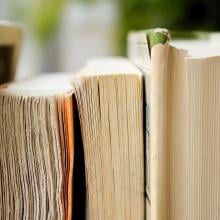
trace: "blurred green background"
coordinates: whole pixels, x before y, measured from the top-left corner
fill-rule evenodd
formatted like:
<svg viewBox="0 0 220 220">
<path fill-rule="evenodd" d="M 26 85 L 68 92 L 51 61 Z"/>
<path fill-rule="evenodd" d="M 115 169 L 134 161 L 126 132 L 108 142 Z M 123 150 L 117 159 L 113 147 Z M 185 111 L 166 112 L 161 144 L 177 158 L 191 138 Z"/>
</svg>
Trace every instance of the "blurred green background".
<svg viewBox="0 0 220 220">
<path fill-rule="evenodd" d="M 218 31 L 220 28 L 220 15 L 219 11 L 220 5 L 220 1 L 206 0 L 105 0 L 0 0 L 0 19 L 12 20 L 21 23 L 24 27 L 25 36 L 24 47 L 26 51 L 23 56 L 33 60 L 38 60 L 38 62 L 32 61 L 36 71 L 74 71 L 80 68 L 85 60 L 95 56 L 126 55 L 126 38 L 128 31 L 133 30 L 147 29 L 154 27 L 163 27 L 174 30 L 205 30 Z M 24 69 L 26 65 L 24 62 L 20 71 L 26 72 L 31 70 Z"/>
<path fill-rule="evenodd" d="M 123 42 L 126 36 L 127 31 L 131 29 L 140 29 L 152 27 L 165 27 L 169 29 L 182 31 L 187 30 L 208 30 L 210 31 L 219 30 L 220 26 L 220 15 L 219 11 L 220 5 L 220 1 L 206 0 L 120 0 L 121 8 L 122 12 L 121 23 L 121 42 Z M 123 53 L 124 49 L 123 47 L 122 51 Z"/>
</svg>

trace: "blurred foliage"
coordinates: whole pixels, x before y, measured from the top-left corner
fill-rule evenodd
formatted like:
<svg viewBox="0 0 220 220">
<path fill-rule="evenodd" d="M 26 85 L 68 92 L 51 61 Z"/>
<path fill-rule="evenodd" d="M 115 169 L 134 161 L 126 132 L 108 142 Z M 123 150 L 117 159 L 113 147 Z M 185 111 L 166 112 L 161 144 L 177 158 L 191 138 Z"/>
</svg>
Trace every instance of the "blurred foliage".
<svg viewBox="0 0 220 220">
<path fill-rule="evenodd" d="M 27 0 L 18 0 L 15 2 L 13 2 L 14 14 L 25 23 L 26 23 L 33 33 L 33 34 L 39 41 L 39 42 L 43 44 L 47 42 L 53 34 L 55 31 L 58 25 L 60 18 L 61 13 L 65 0 L 31 0 L 33 1 Z"/>
<path fill-rule="evenodd" d="M 148 28 L 161 27 L 176 30 L 220 30 L 220 15 L 219 11 L 220 5 L 220 1 L 206 0 L 142 0 L 120 0 L 121 20 L 120 26 L 121 28 L 120 38 L 119 36 L 120 53 L 125 54 L 126 40 L 127 32 L 131 30 L 148 29 Z"/>
<path fill-rule="evenodd" d="M 44 6 L 35 8 L 35 10 L 33 10 L 32 18 L 32 22 L 34 29 L 35 33 L 40 39 L 45 41 L 46 40 L 52 35 L 56 28 L 59 21 L 61 9 L 62 9 L 62 6 L 60 1 L 56 3 L 55 2 L 57 1 L 50 1 L 50 2 L 45 4 Z"/>
<path fill-rule="evenodd" d="M 220 0 L 113 0 L 119 2 L 120 12 L 120 29 L 118 47 L 118 52 L 121 54 L 125 54 L 126 42 L 126 38 L 128 31 L 133 30 L 145 29 L 157 27 L 161 27 L 178 30 L 220 30 L 220 15 L 219 11 L 220 5 Z M 52 36 L 58 25 L 62 10 L 64 5 L 67 1 L 87 3 L 94 3 L 98 1 L 114 1 L 112 0 L 10 0 L 14 9 L 14 14 L 28 24 L 34 34 L 41 43 L 47 42 L 48 39 Z"/>
<path fill-rule="evenodd" d="M 81 2 L 89 4 L 92 3 L 99 1 L 97 0 L 71 0 L 69 1 L 76 2 Z"/>
</svg>

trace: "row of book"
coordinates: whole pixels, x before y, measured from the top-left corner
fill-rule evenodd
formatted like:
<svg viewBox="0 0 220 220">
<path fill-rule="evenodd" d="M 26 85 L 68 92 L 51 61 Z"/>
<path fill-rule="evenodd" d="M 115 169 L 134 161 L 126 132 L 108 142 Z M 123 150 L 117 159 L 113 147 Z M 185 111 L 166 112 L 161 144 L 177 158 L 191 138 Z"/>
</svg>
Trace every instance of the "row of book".
<svg viewBox="0 0 220 220">
<path fill-rule="evenodd" d="M 14 80 L 22 33 L 18 28 L 12 25 L 4 24 L 0 28 L 0 108 L 0 219 L 61 219 L 124 220 L 220 220 L 220 62 L 220 42 L 218 33 L 194 32 L 190 33 L 170 32 L 165 29 L 154 29 L 128 33 L 128 58 L 115 57 L 92 60 L 86 63 L 84 68 L 76 73 L 44 74 L 29 79 L 7 83 Z"/>
</svg>

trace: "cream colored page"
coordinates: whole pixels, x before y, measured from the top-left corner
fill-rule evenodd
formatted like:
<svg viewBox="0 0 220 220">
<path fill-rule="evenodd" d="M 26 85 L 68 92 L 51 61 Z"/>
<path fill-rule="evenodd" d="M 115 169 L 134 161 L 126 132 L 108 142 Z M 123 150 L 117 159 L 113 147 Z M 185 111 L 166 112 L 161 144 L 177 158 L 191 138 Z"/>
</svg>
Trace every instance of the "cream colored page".
<svg viewBox="0 0 220 220">
<path fill-rule="evenodd" d="M 150 124 L 151 132 L 151 220 L 163 220 L 167 219 L 172 220 L 208 220 L 215 220 L 220 219 L 220 177 L 219 173 L 220 167 L 220 69 L 220 57 L 194 59 L 192 58 L 186 58 L 187 54 L 185 50 L 179 50 L 171 46 L 167 50 L 169 55 L 163 54 L 166 49 L 163 45 L 156 46 L 152 55 L 151 102 Z M 157 56 L 157 62 L 153 61 Z M 166 68 L 161 66 L 166 64 Z"/>
<path fill-rule="evenodd" d="M 186 162 L 186 151 L 185 151 L 187 143 L 187 88 L 187 79 L 185 67 L 185 57 L 187 56 L 187 52 L 183 50 L 174 48 L 171 45 L 169 49 L 168 70 L 168 113 L 169 111 L 168 118 L 169 121 L 167 126 L 168 132 L 168 145 L 167 145 L 169 165 L 169 203 L 167 207 L 170 213 L 169 216 L 169 220 L 184 220 L 188 219 L 184 216 L 185 204 L 185 196 L 186 176 L 185 172 Z"/>
<path fill-rule="evenodd" d="M 183 220 L 187 219 L 192 220 L 216 220 L 220 218 L 219 207 L 220 193 L 219 195 L 220 183 L 219 171 L 220 165 L 220 140 L 219 136 L 220 126 L 220 69 L 219 64 L 220 58 L 201 58 L 203 59 L 184 58 L 184 53 L 174 48 L 170 47 L 169 52 L 169 60 L 168 64 L 169 72 L 169 106 L 168 110 L 170 114 L 168 135 L 169 139 L 168 146 L 170 164 L 169 165 L 169 195 L 170 199 L 169 204 L 170 215 L 169 220 Z"/>
<path fill-rule="evenodd" d="M 87 187 L 88 219 L 118 219 L 133 220 L 144 219 L 145 212 L 144 183 L 144 157 L 143 138 L 142 85 L 142 79 L 140 75 L 133 74 L 123 74 L 106 75 L 82 77 L 73 81 L 78 106 L 81 125 L 84 150 Z"/>
<path fill-rule="evenodd" d="M 63 127 L 65 121 L 63 117 L 64 111 L 62 106 L 63 96 L 57 97 L 32 97 L 16 96 L 0 94 L 0 165 L 1 172 L 0 191 L 1 195 L 0 208 L 0 219 L 65 219 L 65 213 L 64 206 L 67 190 L 65 187 L 66 181 L 64 177 L 68 171 L 64 166 L 68 163 L 63 156 L 66 143 L 65 131 Z"/>
<path fill-rule="evenodd" d="M 185 148 L 187 159 L 186 163 L 185 198 L 186 209 L 184 215 L 181 219 L 196 220 L 196 219 L 205 220 L 220 220 L 220 57 L 211 57 L 213 58 L 199 59 L 186 59 L 187 77 L 188 109 L 188 115 L 187 119 L 188 125 L 187 133 L 188 137 L 186 148 Z"/>
</svg>

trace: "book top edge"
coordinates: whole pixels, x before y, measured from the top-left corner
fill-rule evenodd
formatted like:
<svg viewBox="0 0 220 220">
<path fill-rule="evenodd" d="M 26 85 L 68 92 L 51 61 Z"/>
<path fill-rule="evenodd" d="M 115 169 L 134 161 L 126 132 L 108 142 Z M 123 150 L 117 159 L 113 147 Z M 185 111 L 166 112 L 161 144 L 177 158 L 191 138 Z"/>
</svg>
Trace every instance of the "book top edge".
<svg viewBox="0 0 220 220">
<path fill-rule="evenodd" d="M 6 84 L 1 85 L 0 88 L 0 95 L 21 96 L 50 96 L 67 94 L 72 91 L 72 87 L 69 82 L 72 74 L 68 73 L 62 74 L 64 73 L 50 73 L 46 74 L 41 74 L 37 76 L 21 80 Z"/>
<path fill-rule="evenodd" d="M 180 40 L 178 39 L 185 40 L 208 40 L 218 38 L 219 40 L 220 36 L 220 32 L 216 31 L 213 32 L 209 31 L 196 30 L 194 31 L 184 31 L 174 30 L 170 30 L 163 28 L 156 28 L 154 29 L 150 29 L 134 31 L 130 31 L 129 34 L 134 39 L 139 39 L 143 41 L 143 38 L 146 42 L 146 37 L 153 32 L 161 33 L 162 34 L 169 35 L 172 40 Z"/>
<path fill-rule="evenodd" d="M 87 62 L 86 66 L 77 73 L 78 76 L 83 77 L 93 77 L 95 76 L 100 77 L 126 75 L 142 75 L 141 71 L 130 61 L 128 59 L 121 57 L 108 57 L 106 58 L 101 58 L 93 59 Z"/>
<path fill-rule="evenodd" d="M 67 95 L 74 92 L 74 88 L 73 83 L 77 83 L 84 80 L 84 79 L 93 78 L 96 80 L 106 78 L 107 80 L 111 77 L 118 77 L 122 76 L 124 77 L 128 76 L 140 78 L 142 77 L 141 71 L 132 63 L 126 59 L 122 58 L 112 59 L 100 59 L 89 62 L 83 69 L 76 73 L 50 73 L 37 75 L 37 76 L 14 82 L 6 84 L 0 85 L 0 95 L 19 96 L 46 96 Z"/>
</svg>

